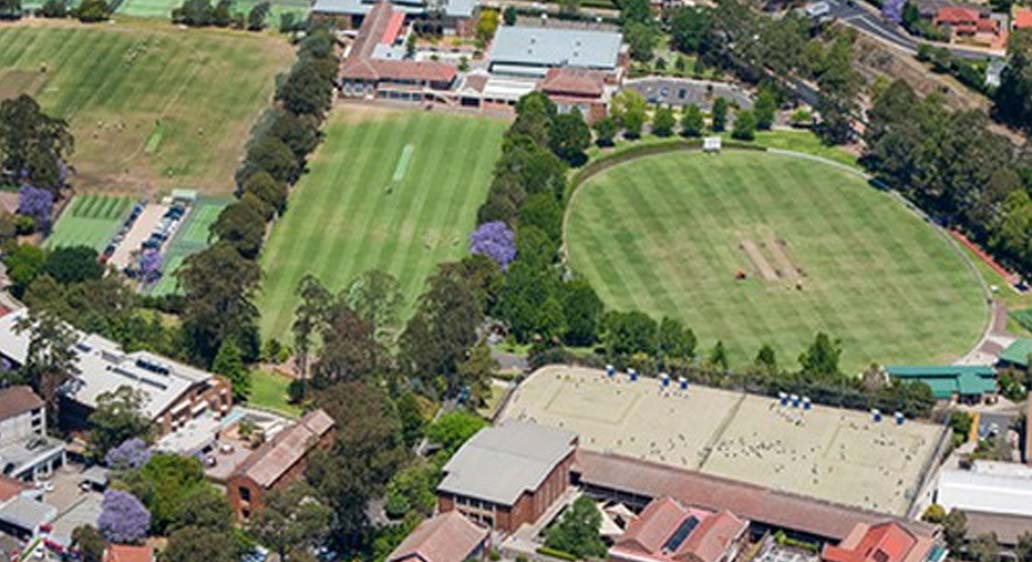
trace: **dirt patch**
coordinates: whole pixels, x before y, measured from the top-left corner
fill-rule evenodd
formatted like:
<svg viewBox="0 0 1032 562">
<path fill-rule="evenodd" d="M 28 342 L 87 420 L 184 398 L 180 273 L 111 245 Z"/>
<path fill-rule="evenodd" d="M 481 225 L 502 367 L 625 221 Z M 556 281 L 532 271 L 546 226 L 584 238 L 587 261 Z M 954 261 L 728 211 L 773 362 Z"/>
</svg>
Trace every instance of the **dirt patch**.
<svg viewBox="0 0 1032 562">
<path fill-rule="evenodd" d="M 783 240 L 772 238 L 766 242 L 766 248 L 768 248 L 777 266 L 777 271 L 780 277 L 791 281 L 795 281 L 804 276 L 801 270 L 798 269 L 786 253 L 786 249 L 787 243 Z"/>
<path fill-rule="evenodd" d="M 777 271 L 772 267 L 755 242 L 748 239 L 742 239 L 739 244 L 739 248 L 745 252 L 752 264 L 754 268 L 765 281 L 772 282 L 778 281 L 779 277 Z"/>
<path fill-rule="evenodd" d="M 43 89 L 48 77 L 47 73 L 41 69 L 40 71 L 26 70 L 12 70 L 0 71 L 0 100 L 13 98 L 23 94 L 28 94 L 34 96 Z"/>
<path fill-rule="evenodd" d="M 380 121 L 395 115 L 402 111 L 402 110 L 371 103 L 351 102 L 337 104 L 339 108 L 336 116 L 336 120 L 343 123 L 353 124 Z"/>
</svg>

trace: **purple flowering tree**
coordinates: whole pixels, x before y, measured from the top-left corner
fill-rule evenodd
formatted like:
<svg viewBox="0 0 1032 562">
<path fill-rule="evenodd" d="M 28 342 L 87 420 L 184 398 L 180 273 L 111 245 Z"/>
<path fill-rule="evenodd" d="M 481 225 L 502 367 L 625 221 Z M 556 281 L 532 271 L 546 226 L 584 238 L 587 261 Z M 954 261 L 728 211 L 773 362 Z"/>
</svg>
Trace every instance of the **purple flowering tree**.
<svg viewBox="0 0 1032 562">
<path fill-rule="evenodd" d="M 135 543 L 145 538 L 150 526 L 151 515 L 144 505 L 132 494 L 121 490 L 109 489 L 104 495 L 101 506 L 101 511 L 98 521 L 98 528 L 108 541 L 116 543 Z"/>
<path fill-rule="evenodd" d="M 141 275 L 144 281 L 149 282 L 155 281 L 160 277 L 163 265 L 163 256 L 156 249 L 145 249 L 141 255 L 139 260 L 139 264 Z"/>
<path fill-rule="evenodd" d="M 18 214 L 34 218 L 36 222 L 37 228 L 46 229 L 50 224 L 52 209 L 54 201 L 53 193 L 45 189 L 37 188 L 30 185 L 23 185 L 19 191 L 19 195 Z"/>
<path fill-rule="evenodd" d="M 515 235 L 503 221 L 492 221 L 480 225 L 470 236 L 470 251 L 474 254 L 484 254 L 497 263 L 502 271 L 506 271 L 509 265 L 515 258 L 517 253 Z"/>
<path fill-rule="evenodd" d="M 134 437 L 126 440 L 116 447 L 108 451 L 105 457 L 105 461 L 109 468 L 120 470 L 129 470 L 141 467 L 147 463 L 152 454 L 146 443 L 142 439 Z"/>
<path fill-rule="evenodd" d="M 897 24 L 901 24 L 903 20 L 903 11 L 907 0 L 885 0 L 882 10 L 884 16 Z"/>
</svg>

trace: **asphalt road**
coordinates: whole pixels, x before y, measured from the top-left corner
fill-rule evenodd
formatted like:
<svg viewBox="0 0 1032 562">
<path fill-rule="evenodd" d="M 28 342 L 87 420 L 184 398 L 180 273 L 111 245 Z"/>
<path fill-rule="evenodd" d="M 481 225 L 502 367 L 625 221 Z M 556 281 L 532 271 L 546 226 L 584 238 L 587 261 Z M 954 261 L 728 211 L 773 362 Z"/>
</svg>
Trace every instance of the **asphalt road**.
<svg viewBox="0 0 1032 562">
<path fill-rule="evenodd" d="M 879 14 L 873 8 L 860 6 L 859 1 L 837 0 L 827 0 L 831 8 L 830 14 L 843 23 L 852 27 L 866 34 L 891 44 L 912 54 L 916 54 L 919 43 L 898 25 Z M 994 55 L 981 51 L 948 45 L 947 49 L 955 56 L 969 59 L 1002 58 L 998 55 Z"/>
</svg>

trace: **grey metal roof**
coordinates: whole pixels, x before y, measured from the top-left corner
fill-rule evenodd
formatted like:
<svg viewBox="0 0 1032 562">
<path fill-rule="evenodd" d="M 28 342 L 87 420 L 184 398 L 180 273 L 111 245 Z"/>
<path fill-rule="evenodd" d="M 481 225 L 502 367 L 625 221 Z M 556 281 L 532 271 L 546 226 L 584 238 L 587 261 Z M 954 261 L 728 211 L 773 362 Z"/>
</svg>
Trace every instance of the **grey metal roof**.
<svg viewBox="0 0 1032 562">
<path fill-rule="evenodd" d="M 577 435 L 570 431 L 513 420 L 498 426 L 483 429 L 461 447 L 443 468 L 446 476 L 438 487 L 439 491 L 485 500 L 504 505 L 513 505 L 524 491 L 535 490 L 555 467 L 575 450 Z"/>
<path fill-rule="evenodd" d="M 57 510 L 54 506 L 18 495 L 0 508 L 0 520 L 11 525 L 33 532 L 41 525 L 53 521 L 57 514 Z"/>
<path fill-rule="evenodd" d="M 317 13 L 339 15 L 366 15 L 377 2 L 368 0 L 316 0 L 311 11 Z M 446 16 L 459 18 L 464 17 L 471 17 L 477 5 L 477 0 L 442 0 L 441 4 Z M 392 0 L 392 4 L 395 9 L 410 14 L 423 14 L 428 11 L 427 2 L 423 0 Z"/>
<path fill-rule="evenodd" d="M 607 70 L 614 69 L 617 65 L 623 35 L 617 32 L 555 28 L 516 26 L 502 26 L 497 31 L 488 57 L 492 64 L 543 66 L 568 66 Z"/>
</svg>

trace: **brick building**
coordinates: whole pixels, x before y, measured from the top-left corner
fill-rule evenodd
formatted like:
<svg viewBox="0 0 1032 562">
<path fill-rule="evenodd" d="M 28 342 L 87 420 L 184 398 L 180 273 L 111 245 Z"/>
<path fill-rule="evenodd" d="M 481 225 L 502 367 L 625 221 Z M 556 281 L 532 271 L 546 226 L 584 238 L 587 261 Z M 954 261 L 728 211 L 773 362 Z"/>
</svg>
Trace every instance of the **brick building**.
<svg viewBox="0 0 1032 562">
<path fill-rule="evenodd" d="M 749 522 L 727 511 L 715 512 L 685 505 L 672 497 L 663 497 L 654 500 L 633 520 L 628 524 L 626 530 L 615 542 L 609 553 L 613 562 L 727 562 L 734 559 L 748 537 Z"/>
<path fill-rule="evenodd" d="M 502 532 L 511 533 L 523 524 L 536 521 L 567 489 L 578 438 L 573 432 L 523 422 L 511 421 L 501 425 L 483 429 L 460 448 L 444 467 L 445 477 L 437 489 L 439 510 L 444 513 L 455 509 L 473 521 Z"/>
<path fill-rule="evenodd" d="M 490 538 L 488 529 L 472 522 L 457 511 L 448 511 L 426 520 L 418 525 L 387 558 L 385 562 L 463 562 L 485 559 L 490 547 Z"/>
<path fill-rule="evenodd" d="M 227 496 L 238 518 L 245 520 L 263 506 L 263 496 L 271 490 L 284 488 L 296 481 L 303 475 L 309 453 L 316 449 L 325 450 L 332 446 L 335 436 L 333 419 L 321 409 L 308 413 L 294 425 L 281 431 L 249 455 L 226 481 Z"/>
<path fill-rule="evenodd" d="M 101 396 L 127 386 L 138 391 L 146 397 L 142 410 L 144 415 L 154 423 L 159 437 L 179 428 L 207 412 L 212 412 L 219 416 L 227 413 L 232 405 L 232 389 L 228 381 L 213 374 L 146 351 L 126 353 L 119 344 L 95 334 L 89 334 L 73 330 L 76 337 L 75 350 L 77 374 L 61 388 L 61 425 L 68 431 L 88 431 L 88 416 L 94 411 Z M 27 316 L 28 310 L 23 309 L 0 316 L 0 356 L 17 365 L 27 362 L 30 332 L 16 330 L 19 321 Z"/>
</svg>

